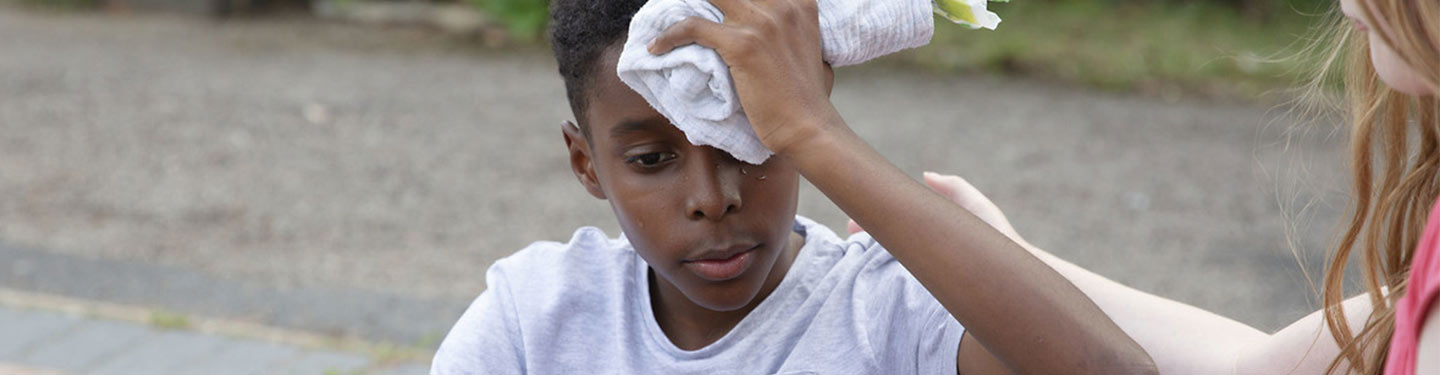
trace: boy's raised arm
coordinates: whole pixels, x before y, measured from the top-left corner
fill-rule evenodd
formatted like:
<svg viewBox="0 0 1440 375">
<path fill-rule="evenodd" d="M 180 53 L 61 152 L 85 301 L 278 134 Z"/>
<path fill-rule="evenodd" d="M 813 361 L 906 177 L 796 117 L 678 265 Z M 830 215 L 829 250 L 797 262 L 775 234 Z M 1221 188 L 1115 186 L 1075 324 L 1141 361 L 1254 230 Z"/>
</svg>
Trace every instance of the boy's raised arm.
<svg viewBox="0 0 1440 375">
<path fill-rule="evenodd" d="M 662 53 L 691 42 L 715 49 L 729 65 L 743 107 L 764 144 L 796 165 L 799 171 L 891 252 L 977 340 L 1011 369 L 1020 373 L 1155 373 L 1150 357 L 1088 298 L 1056 272 L 977 217 L 910 178 L 850 130 L 828 99 L 828 68 L 821 60 L 816 0 L 711 0 L 725 15 L 724 25 L 694 18 L 678 23 L 651 43 L 651 53 Z"/>
</svg>

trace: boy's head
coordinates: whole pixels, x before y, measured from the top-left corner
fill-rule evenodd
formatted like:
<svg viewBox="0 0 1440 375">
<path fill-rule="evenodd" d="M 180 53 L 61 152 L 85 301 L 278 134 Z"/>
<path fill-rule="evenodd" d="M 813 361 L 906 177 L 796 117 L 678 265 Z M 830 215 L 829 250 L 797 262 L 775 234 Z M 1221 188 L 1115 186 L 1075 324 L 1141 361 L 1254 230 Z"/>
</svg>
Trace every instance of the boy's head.
<svg viewBox="0 0 1440 375">
<path fill-rule="evenodd" d="M 714 311 L 732 311 L 748 306 L 765 286 L 773 288 L 789 266 L 792 230 L 797 201 L 799 173 L 783 157 L 773 157 L 758 167 L 738 161 L 722 150 L 689 144 L 684 134 L 645 102 L 643 98 L 619 80 L 615 68 L 631 17 L 646 2 L 642 0 L 552 0 L 550 38 L 577 124 L 562 124 L 573 172 L 591 195 L 609 201 L 621 226 L 635 249 L 655 272 L 657 285 L 666 291 L 678 291 L 695 304 Z"/>
</svg>

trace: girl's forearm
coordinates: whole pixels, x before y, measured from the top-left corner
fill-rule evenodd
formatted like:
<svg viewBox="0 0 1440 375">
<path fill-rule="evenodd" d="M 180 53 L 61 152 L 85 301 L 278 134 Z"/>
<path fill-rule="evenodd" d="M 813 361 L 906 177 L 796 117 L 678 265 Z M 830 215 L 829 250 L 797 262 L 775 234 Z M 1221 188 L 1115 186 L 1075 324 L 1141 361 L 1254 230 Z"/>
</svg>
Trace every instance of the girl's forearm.
<svg viewBox="0 0 1440 375">
<path fill-rule="evenodd" d="M 818 130 L 782 153 L 799 167 L 800 172 L 890 251 L 975 338 L 1014 370 L 1023 373 L 1121 373 L 1154 372 L 1154 366 L 1144 351 L 1077 288 L 1014 242 L 956 204 L 936 194 L 895 167 L 846 127 L 837 114 L 822 120 L 828 124 L 809 128 Z"/>
<path fill-rule="evenodd" d="M 1124 285 L 1080 267 L 1037 248 L 1024 244 L 1034 255 L 1062 275 L 1083 292 L 1131 337 L 1149 353 L 1161 374 L 1228 374 L 1235 370 L 1241 352 L 1266 341 L 1270 336 L 1245 324 L 1193 306 L 1147 293 Z"/>
<path fill-rule="evenodd" d="M 1162 374 L 1322 374 L 1340 351 L 1325 324 L 1322 311 L 1317 311 L 1270 335 L 1234 320 L 1196 307 L 1131 288 L 1068 262 L 1027 243 L 1021 243 L 1033 254 L 1069 280 L 1082 291 L 1150 354 Z M 1345 315 L 1350 327 L 1362 327 L 1372 310 L 1368 295 L 1363 294 L 1343 301 Z"/>
</svg>

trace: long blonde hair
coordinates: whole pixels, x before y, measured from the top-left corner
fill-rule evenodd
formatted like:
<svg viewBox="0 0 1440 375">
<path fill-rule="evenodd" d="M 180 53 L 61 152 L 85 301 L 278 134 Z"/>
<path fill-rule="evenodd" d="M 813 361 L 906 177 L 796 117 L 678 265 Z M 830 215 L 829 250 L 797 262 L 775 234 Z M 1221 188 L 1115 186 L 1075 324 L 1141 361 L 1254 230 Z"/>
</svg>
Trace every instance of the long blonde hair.
<svg viewBox="0 0 1440 375">
<path fill-rule="evenodd" d="M 1394 301 L 1405 293 L 1411 260 L 1432 205 L 1440 192 L 1440 117 L 1435 95 L 1415 97 L 1391 90 L 1380 80 L 1372 64 L 1367 36 L 1353 28 L 1339 16 L 1331 28 L 1337 37 L 1336 53 L 1330 54 L 1329 62 L 1346 60 L 1343 83 L 1350 103 L 1351 139 L 1351 160 L 1354 178 L 1350 220 L 1326 269 L 1322 299 L 1325 321 L 1342 353 L 1329 366 L 1327 373 L 1381 374 L 1384 367 L 1395 319 Z M 1369 4 L 1360 7 L 1368 26 L 1415 71 L 1434 94 L 1440 81 L 1440 0 L 1358 0 Z M 1356 334 L 1347 323 L 1342 306 L 1344 277 L 1348 259 L 1357 252 L 1360 256 L 1363 284 L 1374 310 Z"/>
</svg>

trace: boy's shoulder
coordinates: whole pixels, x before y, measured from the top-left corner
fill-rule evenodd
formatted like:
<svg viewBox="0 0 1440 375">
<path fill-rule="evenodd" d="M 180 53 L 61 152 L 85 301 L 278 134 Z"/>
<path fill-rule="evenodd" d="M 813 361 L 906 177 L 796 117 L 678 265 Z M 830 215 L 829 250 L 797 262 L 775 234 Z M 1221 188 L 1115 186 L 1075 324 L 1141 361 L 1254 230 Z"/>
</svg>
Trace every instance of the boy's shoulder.
<svg viewBox="0 0 1440 375">
<path fill-rule="evenodd" d="M 805 236 L 805 245 L 787 277 L 800 279 L 791 282 L 808 285 L 804 288 L 827 288 L 832 284 L 842 284 L 849 288 L 858 283 L 860 289 L 890 286 L 873 284 L 879 282 L 889 283 L 895 281 L 894 276 L 904 278 L 910 275 L 881 244 L 866 232 L 861 232 L 842 237 L 828 227 L 802 216 L 796 216 L 796 230 Z"/>
<path fill-rule="evenodd" d="M 507 270 L 530 272 L 553 269 L 560 266 L 603 267 L 614 261 L 630 261 L 637 257 L 627 239 L 623 236 L 612 238 L 599 228 L 587 226 L 578 228 L 567 242 L 547 241 L 537 241 L 506 257 L 496 261 L 493 267 L 501 267 Z"/>
<path fill-rule="evenodd" d="M 853 303 L 885 305 L 908 299 L 934 300 L 919 282 L 887 249 L 867 232 L 858 232 L 842 238 L 823 226 L 807 220 L 796 220 L 807 228 L 810 233 L 806 250 L 814 253 L 809 255 L 810 264 L 806 273 L 818 273 L 824 276 L 812 276 L 826 288 L 835 288 L 846 291 L 856 299 Z"/>
<path fill-rule="evenodd" d="M 488 289 L 504 288 L 507 294 L 513 296 L 528 296 L 521 301 L 556 301 L 602 297 L 615 288 L 624 288 L 641 260 L 624 237 L 611 238 L 603 231 L 594 227 L 583 227 L 576 230 L 568 242 L 537 241 L 514 253 L 495 262 L 489 269 L 486 281 Z"/>
<path fill-rule="evenodd" d="M 441 345 L 432 364 L 432 373 L 523 373 L 521 365 L 529 358 L 546 358 L 547 354 L 577 352 L 561 350 L 567 345 L 588 343 L 603 339 L 605 335 L 588 333 L 583 330 L 604 325 L 574 324 L 578 322 L 609 322 L 624 316 L 625 304 L 615 302 L 624 301 L 635 291 L 633 285 L 639 259 L 624 237 L 611 238 L 598 228 L 582 227 L 574 232 L 568 242 L 538 241 L 490 265 L 485 276 L 486 288 L 463 313 Z M 552 342 L 557 335 L 577 338 L 560 342 Z"/>
<path fill-rule="evenodd" d="M 874 265 L 895 262 L 893 256 L 876 240 L 866 232 L 860 232 L 851 234 L 846 237 L 841 237 L 835 232 L 825 226 L 807 218 L 797 216 L 797 224 L 805 229 L 806 233 L 807 251 L 812 251 L 820 253 L 815 256 L 822 258 L 832 258 L 833 266 L 843 266 L 847 264 L 864 267 L 874 267 Z"/>
</svg>

